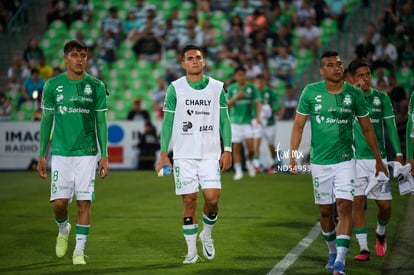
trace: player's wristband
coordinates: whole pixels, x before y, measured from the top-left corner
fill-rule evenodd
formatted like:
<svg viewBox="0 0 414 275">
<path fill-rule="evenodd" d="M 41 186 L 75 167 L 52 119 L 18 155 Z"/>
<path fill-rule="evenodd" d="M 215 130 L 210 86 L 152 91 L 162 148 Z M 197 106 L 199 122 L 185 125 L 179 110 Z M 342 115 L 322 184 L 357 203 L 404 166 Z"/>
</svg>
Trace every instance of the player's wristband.
<svg viewBox="0 0 414 275">
<path fill-rule="evenodd" d="M 232 148 L 230 147 L 224 147 L 224 151 L 228 152 L 232 152 Z"/>
</svg>

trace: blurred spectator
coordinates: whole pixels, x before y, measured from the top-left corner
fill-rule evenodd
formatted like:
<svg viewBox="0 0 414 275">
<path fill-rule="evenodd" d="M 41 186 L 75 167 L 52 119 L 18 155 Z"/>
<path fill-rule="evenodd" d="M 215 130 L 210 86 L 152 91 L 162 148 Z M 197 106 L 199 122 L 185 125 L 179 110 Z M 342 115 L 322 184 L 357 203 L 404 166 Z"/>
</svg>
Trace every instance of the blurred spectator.
<svg viewBox="0 0 414 275">
<path fill-rule="evenodd" d="M 165 31 L 163 36 L 162 37 L 162 43 L 166 50 L 174 49 L 174 50 L 178 48 L 178 29 L 174 27 L 173 22 L 171 18 L 170 18 L 166 20 L 165 25 Z"/>
<path fill-rule="evenodd" d="M 279 79 L 287 83 L 288 84 L 292 85 L 295 77 L 295 73 L 296 65 L 297 64 L 295 56 L 291 54 L 289 54 L 287 48 L 282 46 L 278 48 L 278 54 L 274 59 L 275 76 Z"/>
<path fill-rule="evenodd" d="M 409 99 L 406 92 L 402 87 L 396 86 L 390 91 L 389 96 L 391 100 L 394 109 L 396 125 L 397 125 L 398 135 L 400 137 L 401 149 L 404 153 L 406 149 L 406 137 L 405 139 L 406 131 L 406 127 L 408 116 L 408 107 Z"/>
<path fill-rule="evenodd" d="M 279 116 L 280 120 L 294 120 L 297 107 L 299 100 L 295 92 L 294 86 L 288 84 L 285 88 L 285 95 L 282 101 L 282 107 L 280 111 L 279 112 Z"/>
<path fill-rule="evenodd" d="M 277 33 L 273 36 L 272 47 L 270 55 L 273 56 L 277 55 L 278 48 L 282 46 L 287 48 L 289 53 L 293 53 L 292 42 L 292 33 L 288 31 L 288 29 L 284 26 L 280 26 L 278 29 Z"/>
<path fill-rule="evenodd" d="M 23 53 L 22 57 L 28 68 L 34 68 L 38 63 L 41 56 L 44 56 L 43 50 L 39 47 L 37 38 L 30 38 L 26 47 L 23 52 Z"/>
<path fill-rule="evenodd" d="M 234 26 L 241 28 L 239 29 L 244 31 L 244 24 L 243 20 L 240 16 L 236 15 L 232 15 L 234 16 L 231 16 L 229 21 L 225 23 L 224 30 L 224 38 L 225 38 L 231 33 Z"/>
<path fill-rule="evenodd" d="M 166 87 L 165 78 L 160 76 L 157 80 L 157 85 L 151 92 L 151 97 L 153 106 L 153 110 L 156 114 L 156 116 L 158 120 L 162 120 L 163 116 L 163 111 L 162 111 L 165 99 L 166 93 Z"/>
<path fill-rule="evenodd" d="M 53 69 L 53 73 L 52 77 L 54 77 L 62 73 L 64 71 L 59 67 L 54 67 Z"/>
<path fill-rule="evenodd" d="M 39 72 L 40 78 L 42 78 L 46 81 L 53 76 L 53 69 L 50 65 L 46 63 L 46 58 L 43 56 L 42 55 L 39 59 L 39 61 L 35 68 L 37 68 Z"/>
<path fill-rule="evenodd" d="M 273 35 L 277 33 L 279 28 L 282 26 L 286 28 L 287 32 L 290 32 L 292 28 L 292 24 L 293 20 L 292 17 L 290 17 L 288 13 L 283 10 L 281 5 L 279 3 L 275 3 L 268 16 L 268 23 L 270 31 Z"/>
<path fill-rule="evenodd" d="M 138 166 L 138 170 L 154 170 L 155 167 L 156 155 L 157 152 L 160 148 L 159 138 L 157 134 L 156 129 L 151 122 L 147 121 L 144 126 L 144 133 L 139 133 L 139 141 L 137 146 L 139 150 Z"/>
<path fill-rule="evenodd" d="M 8 98 L 4 92 L 0 92 L 0 121 L 4 121 L 9 120 L 11 119 L 12 109 L 12 100 L 9 98 Z"/>
<path fill-rule="evenodd" d="M 376 48 L 375 53 L 373 57 L 373 61 L 374 61 L 372 66 L 374 69 L 379 66 L 381 66 L 385 67 L 390 70 L 392 70 L 393 69 L 395 64 L 398 59 L 398 52 L 394 44 L 390 42 L 386 34 L 381 34 L 380 42 L 378 46 L 376 46 Z"/>
<path fill-rule="evenodd" d="M 357 44 L 355 47 L 355 54 L 357 58 L 361 58 L 363 57 L 367 58 L 370 62 L 371 64 L 373 61 L 373 57 L 375 53 L 375 49 L 376 45 L 378 45 L 380 41 L 380 36 L 374 23 L 371 22 L 366 25 L 365 33 L 362 36 L 358 38 Z"/>
<path fill-rule="evenodd" d="M 116 59 L 116 48 L 117 50 L 116 42 L 113 32 L 109 31 L 104 31 L 103 36 L 98 39 L 97 43 L 97 47 L 99 58 L 100 58 L 106 62 L 111 66 L 114 61 L 115 63 Z"/>
<path fill-rule="evenodd" d="M 69 28 L 71 24 L 71 5 L 69 0 L 52 0 L 47 12 L 46 18 L 48 26 L 54 21 L 57 20 L 62 20 L 66 25 Z"/>
<path fill-rule="evenodd" d="M 388 35 L 393 35 L 395 32 L 395 28 L 399 19 L 396 13 L 396 1 L 388 1 L 390 2 L 379 17 L 378 16 L 377 22 L 379 26 L 379 30 L 381 34 Z"/>
<path fill-rule="evenodd" d="M 142 26 L 140 31 L 152 30 L 154 34 L 157 38 L 160 38 L 165 32 L 165 26 L 164 21 L 162 17 L 157 15 L 157 11 L 155 6 L 149 4 L 146 8 L 146 13 L 147 15 L 143 25 Z"/>
<path fill-rule="evenodd" d="M 376 82 L 376 87 L 373 87 L 388 94 L 391 90 L 392 87 L 389 84 L 385 79 L 381 79 Z"/>
<path fill-rule="evenodd" d="M 399 21 L 395 30 L 396 32 L 409 37 L 413 37 L 414 33 L 414 5 L 413 1 L 400 1 L 399 3 L 401 8 L 399 14 L 398 13 Z"/>
<path fill-rule="evenodd" d="M 254 81 L 257 76 L 262 74 L 262 70 L 260 66 L 255 63 L 253 57 L 247 57 L 246 59 L 245 57 L 241 63 L 245 65 L 242 66 L 246 69 L 246 76 L 248 81 Z"/>
<path fill-rule="evenodd" d="M 168 62 L 165 66 L 165 78 L 168 84 L 175 80 L 184 75 L 184 72 L 181 66 L 181 56 L 179 52 L 175 52 L 174 50 L 175 54 L 176 60 L 171 62 Z"/>
<path fill-rule="evenodd" d="M 154 62 L 157 62 L 161 60 L 162 45 L 160 41 L 161 40 L 156 37 L 155 37 L 154 33 L 151 29 L 147 29 L 147 30 L 143 32 L 143 34 L 137 41 L 133 46 L 132 49 L 139 60 L 146 60 Z"/>
<path fill-rule="evenodd" d="M 30 71 L 27 67 L 25 63 L 23 61 L 22 57 L 18 55 L 14 55 L 13 58 L 12 64 L 9 68 L 7 73 L 9 81 L 14 81 L 22 85 L 25 79 L 30 76 Z"/>
<path fill-rule="evenodd" d="M 4 6 L 2 2 L 0 2 L 0 34 L 2 33 L 6 33 L 7 31 L 7 23 L 10 18 L 10 12 L 7 11 Z"/>
<path fill-rule="evenodd" d="M 203 33 L 201 32 L 197 32 L 195 28 L 193 27 L 189 27 L 188 29 L 187 27 L 186 33 L 185 35 L 181 35 L 179 41 L 179 45 L 178 45 L 180 50 L 185 46 L 190 44 L 197 45 L 202 45 L 203 41 Z"/>
<path fill-rule="evenodd" d="M 247 17 L 245 27 L 245 32 L 247 36 L 251 37 L 257 32 L 258 32 L 262 30 L 266 30 L 267 24 L 267 19 L 263 10 L 259 9 L 255 9 L 253 13 L 248 16 Z"/>
<path fill-rule="evenodd" d="M 31 76 L 26 79 L 23 84 L 23 86 L 21 92 L 21 96 L 18 101 L 17 108 L 17 110 L 20 110 L 20 106 L 26 101 L 32 101 L 37 98 L 38 98 L 43 89 L 43 87 L 45 83 L 44 79 L 40 78 L 40 74 L 38 69 L 34 68 L 32 69 L 31 70 Z"/>
<path fill-rule="evenodd" d="M 131 9 L 131 11 L 135 13 L 135 15 L 136 19 L 142 21 L 143 23 L 146 19 L 147 15 L 147 8 L 145 4 L 143 3 L 146 1 L 142 0 L 136 0 L 135 3 L 135 4 Z"/>
<path fill-rule="evenodd" d="M 407 41 L 401 54 L 401 62 L 406 64 L 409 67 L 414 69 L 414 39 L 412 38 L 411 37 L 411 41 Z"/>
<path fill-rule="evenodd" d="M 313 22 L 314 21 L 316 20 L 316 12 L 313 6 L 312 7 L 312 2 L 309 0 L 301 0 L 300 3 L 299 8 L 298 8 L 296 13 L 297 15 L 296 19 L 297 19 L 296 25 L 302 25 L 304 24 L 306 19 L 311 18 Z"/>
<path fill-rule="evenodd" d="M 396 70 L 395 74 L 397 81 L 398 85 L 405 89 L 406 92 L 410 92 L 413 90 L 414 86 L 414 71 L 412 68 L 408 67 L 407 63 L 403 62 L 402 62 L 401 66 Z"/>
<path fill-rule="evenodd" d="M 146 122 L 151 121 L 148 111 L 142 108 L 142 102 L 141 98 L 135 98 L 133 102 L 133 106 L 131 110 L 129 111 L 127 116 L 127 120 L 133 120 Z"/>
<path fill-rule="evenodd" d="M 75 38 L 76 40 L 84 42 L 87 45 L 88 49 L 95 46 L 95 42 L 92 38 L 86 37 L 83 31 L 79 30 L 78 29 L 75 33 Z"/>
<path fill-rule="evenodd" d="M 102 35 L 105 36 L 105 33 L 110 32 L 112 33 L 112 37 L 115 39 L 116 45 L 119 45 L 123 37 L 123 24 L 122 20 L 118 17 L 118 9 L 115 7 L 110 7 L 109 10 L 109 14 L 101 20 L 101 27 Z"/>
<path fill-rule="evenodd" d="M 265 29 L 261 29 L 252 33 L 249 40 L 250 42 L 250 54 L 255 58 L 259 53 L 263 53 L 266 54 L 267 50 L 267 39 L 268 39 L 267 35 L 267 31 Z"/>
<path fill-rule="evenodd" d="M 201 39 L 202 41 L 200 45 L 204 52 L 206 52 L 208 56 L 214 59 L 217 53 L 219 46 L 217 41 L 218 31 L 211 23 L 211 21 L 208 17 L 207 19 L 203 21 L 201 30 Z"/>
<path fill-rule="evenodd" d="M 126 21 L 124 23 L 124 32 L 127 40 L 136 41 L 138 38 L 138 33 L 140 29 L 141 29 L 143 25 L 143 21 L 142 21 L 136 17 L 136 13 L 132 10 L 128 12 Z"/>
<path fill-rule="evenodd" d="M 104 67 L 104 63 L 105 61 L 95 54 L 95 47 L 91 46 L 93 47 L 88 47 L 88 66 L 86 70 L 89 73 L 99 79 L 101 79 L 101 73 Z"/>
<path fill-rule="evenodd" d="M 243 31 L 237 26 L 233 26 L 232 30 L 228 37 L 223 41 L 222 45 L 222 49 L 225 53 L 227 57 L 239 62 L 240 58 L 240 55 L 246 55 L 247 51 L 248 42 L 247 39 L 243 33 Z"/>
<path fill-rule="evenodd" d="M 372 80 L 372 86 L 378 88 L 378 83 L 381 83 L 379 82 L 384 81 L 387 86 L 391 86 L 389 79 L 387 75 L 388 73 L 387 69 L 381 66 L 379 67 L 373 68 L 371 82 Z"/>
<path fill-rule="evenodd" d="M 327 4 L 329 17 L 337 21 L 338 25 L 338 31 L 343 32 L 344 30 L 344 26 L 347 15 L 347 0 L 324 0 Z"/>
<path fill-rule="evenodd" d="M 232 16 L 233 15 L 239 16 L 245 23 L 247 20 L 248 16 L 252 15 L 254 11 L 254 8 L 249 5 L 249 0 L 241 0 L 239 5 L 233 8 Z"/>
<path fill-rule="evenodd" d="M 74 21 L 79 20 L 81 20 L 88 23 L 92 22 L 94 6 L 92 2 L 88 0 L 76 0 L 76 1 L 72 6 L 72 13 L 73 19 Z"/>
<path fill-rule="evenodd" d="M 318 56 L 318 52 L 321 46 L 320 42 L 320 38 L 321 34 L 320 28 L 313 24 L 313 20 L 310 18 L 306 18 L 304 26 L 298 28 L 299 45 L 297 46 L 301 49 L 302 48 L 308 49 L 313 51 L 314 55 L 314 57 Z"/>
<path fill-rule="evenodd" d="M 326 3 L 324 0 L 313 0 L 313 8 L 315 11 L 315 25 L 320 26 L 321 22 L 326 18 L 328 17 L 328 13 L 329 13 L 327 4 Z"/>
</svg>

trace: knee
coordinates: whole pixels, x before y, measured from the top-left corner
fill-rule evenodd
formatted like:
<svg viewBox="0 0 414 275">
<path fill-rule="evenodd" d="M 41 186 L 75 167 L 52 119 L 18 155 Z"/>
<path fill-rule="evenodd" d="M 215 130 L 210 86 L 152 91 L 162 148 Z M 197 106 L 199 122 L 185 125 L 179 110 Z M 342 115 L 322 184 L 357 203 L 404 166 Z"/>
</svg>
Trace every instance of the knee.
<svg viewBox="0 0 414 275">
<path fill-rule="evenodd" d="M 78 214 L 80 214 L 88 212 L 90 209 L 90 201 L 78 201 L 77 206 L 78 210 Z"/>
</svg>

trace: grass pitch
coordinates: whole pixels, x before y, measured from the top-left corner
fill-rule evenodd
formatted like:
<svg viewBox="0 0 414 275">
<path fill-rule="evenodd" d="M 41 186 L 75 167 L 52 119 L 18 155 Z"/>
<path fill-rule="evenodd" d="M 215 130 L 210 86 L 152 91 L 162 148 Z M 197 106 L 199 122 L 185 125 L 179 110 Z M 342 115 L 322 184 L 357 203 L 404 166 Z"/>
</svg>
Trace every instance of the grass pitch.
<svg viewBox="0 0 414 275">
<path fill-rule="evenodd" d="M 181 232 L 181 198 L 175 195 L 173 177 L 157 177 L 153 171 L 111 171 L 106 180 L 97 179 L 95 188 L 96 200 L 93 204 L 91 228 L 85 252 L 89 257 L 87 266 L 73 266 L 71 258 L 74 247 L 74 231 L 72 229 L 67 256 L 59 260 L 55 255 L 54 249 L 57 232 L 49 199 L 50 173 L 48 180 L 41 180 L 35 172 L 2 172 L 0 187 L 0 245 L 0 274 L 7 274 L 215 274 L 266 274 L 294 247 L 304 238 L 317 221 L 318 209 L 314 204 L 310 175 L 260 174 L 253 179 L 246 176 L 240 181 L 232 181 L 233 173 L 224 173 L 219 218 L 213 232 L 216 249 L 216 258 L 212 261 L 205 260 L 193 265 L 182 265 L 186 249 L 185 242 Z M 358 252 L 357 242 L 353 237 L 347 261 L 347 273 L 352 274 L 381 274 L 381 267 L 388 258 L 376 258 L 374 247 L 374 238 L 376 205 L 370 200 L 367 212 L 370 248 L 372 252 L 370 262 L 357 262 L 352 259 Z M 327 256 L 327 249 L 320 235 L 284 274 L 332 274 L 323 269 Z M 392 247 L 393 237 L 397 232 L 398 222 L 403 215 L 406 198 L 400 196 L 393 182 L 393 212 L 391 221 L 387 229 L 388 246 Z M 76 222 L 76 204 L 70 205 L 70 219 L 73 226 Z M 201 213 L 202 199 L 201 195 L 197 213 Z M 202 257 L 201 245 L 198 241 L 199 252 Z"/>
</svg>

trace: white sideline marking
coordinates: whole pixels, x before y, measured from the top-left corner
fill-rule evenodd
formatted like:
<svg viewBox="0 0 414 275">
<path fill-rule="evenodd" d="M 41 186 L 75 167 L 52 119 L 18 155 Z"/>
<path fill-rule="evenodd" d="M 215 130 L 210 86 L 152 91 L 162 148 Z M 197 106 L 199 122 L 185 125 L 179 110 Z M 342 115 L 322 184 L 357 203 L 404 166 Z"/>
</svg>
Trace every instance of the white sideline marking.
<svg viewBox="0 0 414 275">
<path fill-rule="evenodd" d="M 318 221 L 305 238 L 303 238 L 285 257 L 266 275 L 282 275 L 297 259 L 314 240 L 318 237 L 321 232 L 321 230 L 319 222 Z"/>
</svg>

